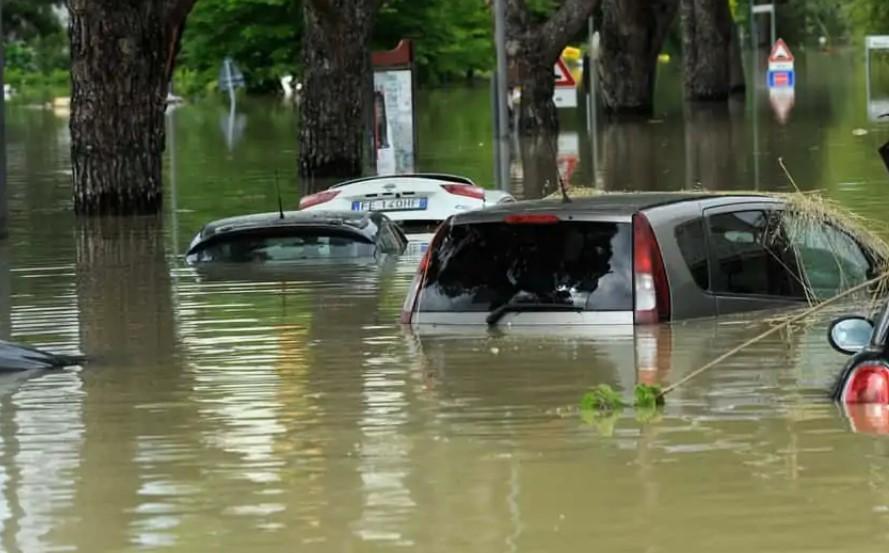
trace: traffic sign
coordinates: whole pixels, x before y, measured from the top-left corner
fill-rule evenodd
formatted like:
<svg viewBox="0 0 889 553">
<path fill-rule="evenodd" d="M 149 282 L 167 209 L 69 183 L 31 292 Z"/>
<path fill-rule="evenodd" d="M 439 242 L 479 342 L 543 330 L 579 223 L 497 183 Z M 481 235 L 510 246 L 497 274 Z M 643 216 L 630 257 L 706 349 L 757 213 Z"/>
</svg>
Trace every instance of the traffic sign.
<svg viewBox="0 0 889 553">
<path fill-rule="evenodd" d="M 576 82 L 567 65 L 561 57 L 558 58 L 554 67 L 555 87 L 576 87 Z"/>
<path fill-rule="evenodd" d="M 558 58 L 554 67 L 555 90 L 554 91 L 554 102 L 558 108 L 577 108 L 577 84 L 567 65 L 562 57 Z"/>
<path fill-rule="evenodd" d="M 794 62 L 794 57 L 786 43 L 780 38 L 774 44 L 768 59 L 770 72 L 771 71 L 793 70 Z"/>
<path fill-rule="evenodd" d="M 230 57 L 226 57 L 220 70 L 219 79 L 219 86 L 222 91 L 232 91 L 237 88 L 245 86 L 246 82 L 243 74 Z"/>
<path fill-rule="evenodd" d="M 778 71 L 768 71 L 768 88 L 793 88 L 795 85 L 795 72 L 792 70 L 782 70 Z"/>
<path fill-rule="evenodd" d="M 769 89 L 782 88 L 793 88 L 795 84 L 794 57 L 788 46 L 780 37 L 774 44 L 768 59 L 769 63 L 767 77 L 767 81 Z"/>
</svg>

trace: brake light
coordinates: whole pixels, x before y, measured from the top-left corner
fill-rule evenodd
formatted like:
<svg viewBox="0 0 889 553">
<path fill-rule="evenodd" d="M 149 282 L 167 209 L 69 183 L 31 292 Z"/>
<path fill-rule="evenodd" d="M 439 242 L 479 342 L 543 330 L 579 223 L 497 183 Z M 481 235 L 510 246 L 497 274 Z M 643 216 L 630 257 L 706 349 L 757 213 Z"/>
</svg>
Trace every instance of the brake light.
<svg viewBox="0 0 889 553">
<path fill-rule="evenodd" d="M 447 192 L 454 195 L 458 195 L 483 200 L 485 197 L 485 189 L 473 185 L 455 184 L 440 185 Z"/>
<path fill-rule="evenodd" d="M 508 224 L 556 224 L 560 222 L 560 220 L 558 216 L 551 214 L 516 214 L 512 215 L 509 215 L 504 218 L 504 222 Z"/>
<path fill-rule="evenodd" d="M 301 198 L 299 204 L 299 208 L 303 209 L 328 202 L 332 200 L 339 195 L 340 191 L 334 190 L 329 190 L 320 192 Z"/>
<path fill-rule="evenodd" d="M 640 213 L 633 217 L 634 256 L 635 324 L 652 324 L 669 320 L 671 313 L 669 287 L 664 264 L 657 241 L 650 224 L 646 217 Z"/>
<path fill-rule="evenodd" d="M 853 404 L 860 403 L 889 404 L 889 367 L 882 363 L 873 361 L 869 361 L 861 364 L 854 368 L 844 384 L 841 399 L 842 403 Z"/>
<path fill-rule="evenodd" d="M 446 231 L 449 221 L 445 221 L 437 230 L 429 244 L 426 251 L 421 259 L 415 276 L 409 288 L 408 294 L 403 305 L 400 320 L 401 324 L 410 324 L 412 320 L 413 314 L 417 307 L 420 291 L 425 283 L 427 273 L 433 252 L 437 247 Z"/>
</svg>

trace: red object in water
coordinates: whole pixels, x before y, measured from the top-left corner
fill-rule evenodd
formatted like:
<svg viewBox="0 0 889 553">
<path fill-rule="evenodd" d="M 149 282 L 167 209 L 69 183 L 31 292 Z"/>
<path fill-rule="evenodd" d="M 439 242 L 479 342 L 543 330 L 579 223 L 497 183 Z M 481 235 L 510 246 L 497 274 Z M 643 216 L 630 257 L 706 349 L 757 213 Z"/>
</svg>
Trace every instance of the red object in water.
<svg viewBox="0 0 889 553">
<path fill-rule="evenodd" d="M 889 367 L 882 363 L 869 360 L 855 367 L 847 379 L 841 395 L 841 401 L 846 404 L 870 404 L 889 405 Z"/>
</svg>

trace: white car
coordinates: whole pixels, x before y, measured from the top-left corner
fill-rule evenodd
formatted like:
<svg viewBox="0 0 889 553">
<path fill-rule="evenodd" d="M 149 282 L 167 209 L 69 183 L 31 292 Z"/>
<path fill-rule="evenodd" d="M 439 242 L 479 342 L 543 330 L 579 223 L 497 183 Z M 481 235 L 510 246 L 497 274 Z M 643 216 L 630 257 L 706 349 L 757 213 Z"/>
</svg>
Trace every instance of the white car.
<svg viewBox="0 0 889 553">
<path fill-rule="evenodd" d="M 405 175 L 379 176 L 349 181 L 335 185 L 328 189 L 302 198 L 299 204 L 300 210 L 340 210 L 385 212 L 387 216 L 409 232 L 431 232 L 440 223 L 452 215 L 463 212 L 515 201 L 511 195 L 503 191 L 483 189 L 465 177 L 434 174 Z"/>
</svg>

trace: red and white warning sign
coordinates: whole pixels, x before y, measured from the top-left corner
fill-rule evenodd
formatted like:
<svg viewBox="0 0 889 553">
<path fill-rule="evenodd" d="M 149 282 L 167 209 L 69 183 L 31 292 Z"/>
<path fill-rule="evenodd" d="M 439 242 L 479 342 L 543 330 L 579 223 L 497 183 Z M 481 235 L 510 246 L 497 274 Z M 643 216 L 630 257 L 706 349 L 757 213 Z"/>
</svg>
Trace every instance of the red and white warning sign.
<svg viewBox="0 0 889 553">
<path fill-rule="evenodd" d="M 557 108 L 570 108 L 577 107 L 577 84 L 575 80 L 563 58 L 558 58 L 554 67 L 554 77 L 555 81 L 554 102 Z"/>
<path fill-rule="evenodd" d="M 576 87 L 576 82 L 567 65 L 561 57 L 557 59 L 554 69 L 555 85 L 558 87 Z"/>
<path fill-rule="evenodd" d="M 780 37 L 775 43 L 768 59 L 769 65 L 769 71 L 792 71 L 794 67 L 794 57 L 786 43 Z"/>
</svg>

